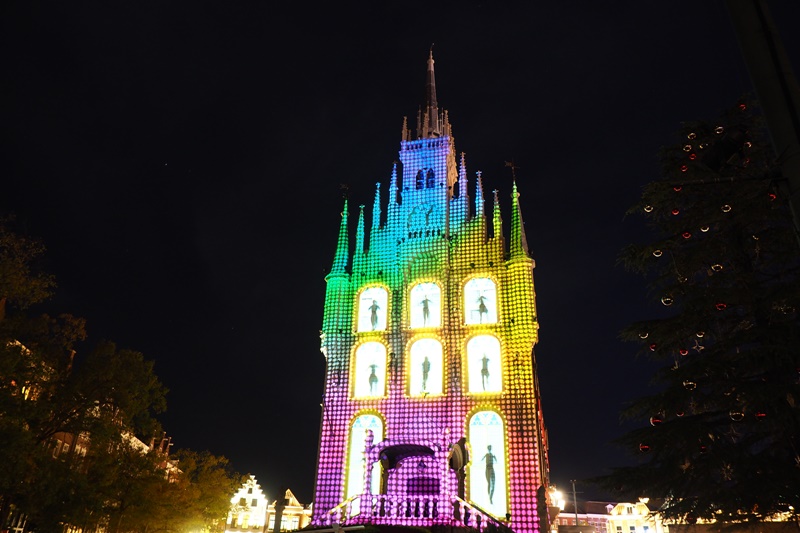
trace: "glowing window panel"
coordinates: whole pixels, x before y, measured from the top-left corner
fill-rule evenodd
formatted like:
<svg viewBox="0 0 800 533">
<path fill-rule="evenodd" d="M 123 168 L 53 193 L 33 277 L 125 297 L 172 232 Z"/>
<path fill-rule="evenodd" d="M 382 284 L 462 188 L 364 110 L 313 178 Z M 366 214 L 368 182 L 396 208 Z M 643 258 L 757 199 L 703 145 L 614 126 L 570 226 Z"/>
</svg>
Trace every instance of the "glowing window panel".
<svg viewBox="0 0 800 533">
<path fill-rule="evenodd" d="M 386 289 L 379 287 L 370 287 L 362 291 L 359 296 L 358 305 L 358 332 L 375 331 L 383 331 L 386 329 L 387 319 L 388 295 Z"/>
<path fill-rule="evenodd" d="M 354 387 L 353 394 L 355 398 L 369 398 L 380 397 L 385 394 L 387 360 L 386 353 L 386 348 L 381 342 L 367 342 L 362 344 L 356 349 L 353 373 Z"/>
<path fill-rule="evenodd" d="M 350 497 L 363 492 L 365 481 L 365 471 L 366 465 L 365 455 L 366 439 L 370 430 L 373 434 L 373 442 L 383 441 L 383 423 L 379 416 L 371 414 L 365 414 L 357 417 L 352 424 L 350 431 L 347 477 L 347 488 L 346 497 Z M 380 468 L 373 467 L 371 474 L 371 493 L 377 493 L 380 481 Z"/>
<path fill-rule="evenodd" d="M 466 324 L 489 324 L 497 322 L 497 295 L 495 283 L 490 278 L 473 278 L 466 283 L 464 290 L 464 316 Z"/>
<path fill-rule="evenodd" d="M 441 291 L 437 283 L 427 282 L 417 284 L 411 289 L 409 305 L 410 311 L 410 327 L 414 328 L 435 327 L 440 327 L 441 323 Z"/>
<path fill-rule="evenodd" d="M 500 342 L 496 337 L 489 335 L 478 335 L 468 341 L 467 348 L 468 389 L 470 393 L 493 393 L 502 392 L 503 380 Z"/>
<path fill-rule="evenodd" d="M 443 383 L 443 356 L 441 343 L 434 339 L 421 339 L 411 344 L 409 363 L 409 394 L 413 396 L 423 396 L 441 394 Z"/>
<path fill-rule="evenodd" d="M 507 488 L 505 456 L 505 436 L 503 422 L 496 411 L 479 411 L 470 418 L 469 425 L 469 441 L 471 448 L 471 460 L 469 471 L 470 500 L 474 502 L 480 507 L 498 517 L 503 517 L 507 512 L 506 496 Z"/>
</svg>

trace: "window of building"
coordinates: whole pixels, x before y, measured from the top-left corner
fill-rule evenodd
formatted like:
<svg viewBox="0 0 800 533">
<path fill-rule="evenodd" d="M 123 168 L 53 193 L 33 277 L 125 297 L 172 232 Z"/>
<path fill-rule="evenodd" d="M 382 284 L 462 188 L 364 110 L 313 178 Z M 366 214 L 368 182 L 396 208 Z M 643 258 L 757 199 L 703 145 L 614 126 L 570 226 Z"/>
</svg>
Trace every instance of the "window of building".
<svg viewBox="0 0 800 533">
<path fill-rule="evenodd" d="M 425 396 L 429 394 L 441 394 L 443 389 L 443 352 L 441 343 L 436 339 L 419 339 L 412 344 L 410 350 L 408 375 L 409 379 L 409 395 L 414 396 Z"/>
<path fill-rule="evenodd" d="M 464 303 L 463 305 L 465 324 L 489 324 L 497 322 L 497 297 L 495 284 L 490 278 L 473 278 L 467 282 L 464 288 Z"/>
<path fill-rule="evenodd" d="M 249 489 L 248 487 L 248 492 L 246 493 L 251 494 L 253 493 L 253 489 L 251 486 Z"/>
<path fill-rule="evenodd" d="M 431 327 L 439 327 L 441 324 L 441 292 L 440 288 L 436 283 L 430 282 L 415 284 L 410 291 L 409 307 L 410 327 L 414 328 Z"/>
<path fill-rule="evenodd" d="M 508 512 L 506 495 L 507 489 L 504 424 L 498 413 L 494 411 L 489 410 L 476 412 L 469 420 L 468 425 L 469 430 L 468 437 L 473 454 L 468 472 L 470 492 L 470 499 L 483 509 L 496 516 L 503 516 Z"/>
<path fill-rule="evenodd" d="M 424 171 L 425 170 L 421 169 L 416 173 L 415 187 L 418 191 L 419 190 L 424 188 L 424 182 L 425 176 Z"/>
<path fill-rule="evenodd" d="M 385 288 L 379 287 L 372 287 L 364 289 L 360 294 L 358 302 L 358 319 L 357 332 L 376 331 L 382 331 L 386 329 L 387 319 L 388 294 Z"/>
<path fill-rule="evenodd" d="M 491 335 L 479 335 L 470 339 L 467 344 L 467 364 L 468 392 L 473 393 L 491 393 L 502 392 L 503 384 L 501 353 L 501 347 L 498 339 Z"/>
<path fill-rule="evenodd" d="M 246 498 L 242 497 L 241 499 L 240 497 L 239 504 L 241 506 L 246 506 Z"/>
<path fill-rule="evenodd" d="M 350 430 L 347 475 L 347 498 L 362 493 L 364 485 L 366 463 L 364 455 L 368 431 L 372 432 L 374 444 L 384 439 L 383 422 L 377 415 L 365 414 L 356 418 Z M 380 486 L 380 466 L 371 470 L 371 487 L 372 493 L 377 493 Z"/>
<path fill-rule="evenodd" d="M 355 353 L 355 359 L 353 368 L 354 398 L 367 398 L 380 397 L 385 394 L 387 360 L 386 353 L 386 348 L 381 342 L 367 342 L 358 346 Z"/>
<path fill-rule="evenodd" d="M 432 169 L 428 169 L 426 173 L 426 188 L 434 188 L 435 186 L 435 177 L 434 172 Z"/>
<path fill-rule="evenodd" d="M 257 507 L 258 503 L 258 500 L 254 498 L 251 502 L 251 507 Z"/>
</svg>

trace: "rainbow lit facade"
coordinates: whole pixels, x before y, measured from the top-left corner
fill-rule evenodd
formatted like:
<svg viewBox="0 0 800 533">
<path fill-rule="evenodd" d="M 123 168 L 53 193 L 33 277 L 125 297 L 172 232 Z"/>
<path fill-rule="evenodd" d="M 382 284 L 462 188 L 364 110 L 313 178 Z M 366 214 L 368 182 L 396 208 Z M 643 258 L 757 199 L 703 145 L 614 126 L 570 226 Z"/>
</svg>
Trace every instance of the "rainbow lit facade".
<svg viewBox="0 0 800 533">
<path fill-rule="evenodd" d="M 368 235 L 361 205 L 355 234 L 355 253 L 349 254 L 347 202 L 343 213 L 336 253 L 327 284 L 321 347 L 327 363 L 313 518 L 314 525 L 363 523 L 426 526 L 509 527 L 518 533 L 547 531 L 545 488 L 548 483 L 547 451 L 533 353 L 538 331 L 533 280 L 534 263 L 528 252 L 516 188 L 512 189 L 510 238 L 506 246 L 496 191 L 491 216 L 486 217 L 481 179 L 477 177 L 474 200 L 469 199 L 464 157 L 458 165 L 448 115 L 437 110 L 432 57 L 428 60 L 428 103 L 418 118 L 417 136 L 413 140 L 404 123 L 400 154 L 402 176 L 392 170 L 385 215 L 378 183 Z"/>
</svg>

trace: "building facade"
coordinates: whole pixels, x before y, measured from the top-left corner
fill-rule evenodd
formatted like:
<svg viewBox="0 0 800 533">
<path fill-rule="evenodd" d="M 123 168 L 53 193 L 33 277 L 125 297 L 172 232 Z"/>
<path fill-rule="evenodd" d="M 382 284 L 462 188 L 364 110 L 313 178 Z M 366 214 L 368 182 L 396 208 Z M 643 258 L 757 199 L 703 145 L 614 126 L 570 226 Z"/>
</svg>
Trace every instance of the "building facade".
<svg viewBox="0 0 800 533">
<path fill-rule="evenodd" d="M 320 346 L 327 363 L 313 518 L 314 525 L 351 523 L 466 526 L 482 529 L 489 524 L 508 527 L 519 533 L 547 531 L 546 488 L 548 484 L 547 447 L 533 353 L 538 334 L 533 276 L 534 262 L 529 253 L 515 183 L 511 187 L 509 238 L 504 238 L 499 193 L 495 191 L 487 215 L 480 173 L 469 190 L 464 156 L 457 157 L 448 114 L 438 109 L 432 53 L 428 60 L 426 107 L 418 113 L 415 136 L 403 121 L 399 160 L 392 172 L 385 202 L 378 183 L 368 229 L 363 205 L 358 210 L 354 253 L 350 252 L 348 207 L 346 200 L 333 265 L 328 277 Z"/>
<path fill-rule="evenodd" d="M 276 520 L 280 523 L 277 531 L 286 532 L 304 528 L 311 522 L 311 507 L 301 504 L 290 490 L 286 489 L 282 499 L 270 501 L 253 475 L 249 475 L 243 484 L 231 499 L 231 507 L 226 520 L 225 533 L 255 533 L 274 532 Z"/>
</svg>

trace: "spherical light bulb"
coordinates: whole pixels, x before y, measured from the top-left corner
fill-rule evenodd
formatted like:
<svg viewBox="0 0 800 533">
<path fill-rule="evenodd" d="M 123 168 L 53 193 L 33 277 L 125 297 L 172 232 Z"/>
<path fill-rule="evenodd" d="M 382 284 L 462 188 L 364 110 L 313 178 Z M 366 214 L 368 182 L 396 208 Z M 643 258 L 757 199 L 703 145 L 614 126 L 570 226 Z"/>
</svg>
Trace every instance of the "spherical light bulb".
<svg viewBox="0 0 800 533">
<path fill-rule="evenodd" d="M 675 208 L 677 209 L 673 209 L 671 212 L 672 215 L 676 216 L 680 213 L 679 209 Z"/>
<path fill-rule="evenodd" d="M 692 132 L 688 134 L 687 137 L 690 140 L 692 140 L 696 138 L 696 134 L 693 132 Z"/>
<path fill-rule="evenodd" d="M 701 232 L 708 232 L 710 229 L 710 227 L 708 226 L 704 226 L 700 228 Z"/>
<path fill-rule="evenodd" d="M 717 126 L 714 130 L 715 134 L 721 134 L 724 132 L 724 128 L 721 126 Z"/>
<path fill-rule="evenodd" d="M 715 305 L 715 306 L 717 310 L 721 311 L 725 309 L 726 309 L 727 305 L 723 302 L 720 302 Z"/>
<path fill-rule="evenodd" d="M 644 209 L 645 212 L 649 213 L 653 211 L 653 206 L 651 205 L 645 205 L 643 209 Z"/>
<path fill-rule="evenodd" d="M 711 267 L 712 271 L 717 272 L 719 272 L 723 270 L 723 266 L 720 264 L 712 264 Z"/>
<path fill-rule="evenodd" d="M 731 420 L 736 421 L 741 421 L 744 417 L 744 413 L 740 411 L 736 410 L 731 410 L 729 413 Z"/>
<path fill-rule="evenodd" d="M 639 333 L 639 338 L 644 339 L 646 339 L 649 335 L 649 333 L 647 332 L 643 332 Z"/>
<path fill-rule="evenodd" d="M 657 258 L 662 256 L 663 254 L 663 252 L 659 249 L 652 251 L 652 255 Z"/>
<path fill-rule="evenodd" d="M 650 418 L 650 422 L 652 426 L 657 426 L 663 423 L 663 417 L 659 414 L 651 417 Z"/>
<path fill-rule="evenodd" d="M 721 210 L 726 213 L 730 212 L 732 209 L 732 207 L 730 205 L 726 204 L 721 207 Z"/>
<path fill-rule="evenodd" d="M 639 446 L 640 451 L 643 452 L 648 452 L 650 449 L 649 445 L 642 443 Z"/>
<path fill-rule="evenodd" d="M 661 303 L 666 306 L 668 306 L 672 305 L 673 301 L 673 299 L 672 298 L 668 296 L 665 296 L 661 298 Z"/>
<path fill-rule="evenodd" d="M 683 380 L 683 385 L 686 390 L 694 390 L 696 387 L 696 383 L 692 381 L 688 380 L 684 381 Z"/>
</svg>

